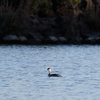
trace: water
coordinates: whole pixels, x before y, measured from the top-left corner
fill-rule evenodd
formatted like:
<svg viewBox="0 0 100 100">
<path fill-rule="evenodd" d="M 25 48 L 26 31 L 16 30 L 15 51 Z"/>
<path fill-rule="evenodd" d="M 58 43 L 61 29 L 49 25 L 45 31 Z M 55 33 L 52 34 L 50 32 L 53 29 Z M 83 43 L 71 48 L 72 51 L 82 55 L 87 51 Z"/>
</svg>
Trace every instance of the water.
<svg viewBox="0 0 100 100">
<path fill-rule="evenodd" d="M 0 100 L 100 100 L 100 46 L 98 45 L 93 46 L 91 45 L 81 45 L 83 46 L 73 45 L 68 46 L 66 45 L 53 45 L 45 46 L 47 45 L 41 46 L 31 46 L 13 45 L 9 46 L 1 45 L 0 48 Z M 50 67 L 52 71 L 52 73 L 57 73 L 63 76 L 64 77 L 53 77 L 49 78 L 48 76 L 48 72 L 45 70 L 49 67 Z"/>
</svg>

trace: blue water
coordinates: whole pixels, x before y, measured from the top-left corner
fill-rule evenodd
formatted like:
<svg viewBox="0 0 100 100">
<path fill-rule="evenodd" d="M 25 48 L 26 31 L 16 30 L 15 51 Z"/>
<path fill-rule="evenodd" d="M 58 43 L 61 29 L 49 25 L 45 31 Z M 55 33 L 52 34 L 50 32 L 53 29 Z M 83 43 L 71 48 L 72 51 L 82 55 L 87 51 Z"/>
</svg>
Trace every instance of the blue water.
<svg viewBox="0 0 100 100">
<path fill-rule="evenodd" d="M 92 46 L 94 45 L 84 45 L 80 46 L 76 45 L 53 45 L 45 46 L 47 45 L 37 46 L 31 46 L 13 45 L 9 46 L 5 45 L 1 45 L 0 48 L 0 100 L 100 100 L 100 46 L 98 45 Z M 64 77 L 53 77 L 49 78 L 48 76 L 48 72 L 45 70 L 50 67 L 52 72 L 50 73 L 56 73 L 61 75 Z"/>
</svg>

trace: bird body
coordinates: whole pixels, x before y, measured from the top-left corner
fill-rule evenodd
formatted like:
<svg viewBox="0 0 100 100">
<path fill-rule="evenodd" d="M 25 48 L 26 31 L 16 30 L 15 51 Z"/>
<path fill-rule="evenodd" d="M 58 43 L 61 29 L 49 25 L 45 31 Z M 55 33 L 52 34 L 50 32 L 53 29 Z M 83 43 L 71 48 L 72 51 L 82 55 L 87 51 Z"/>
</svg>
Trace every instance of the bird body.
<svg viewBox="0 0 100 100">
<path fill-rule="evenodd" d="M 61 75 L 57 74 L 51 74 L 51 69 L 49 68 L 46 70 L 50 72 L 49 73 L 48 76 L 51 77 L 63 77 Z"/>
</svg>

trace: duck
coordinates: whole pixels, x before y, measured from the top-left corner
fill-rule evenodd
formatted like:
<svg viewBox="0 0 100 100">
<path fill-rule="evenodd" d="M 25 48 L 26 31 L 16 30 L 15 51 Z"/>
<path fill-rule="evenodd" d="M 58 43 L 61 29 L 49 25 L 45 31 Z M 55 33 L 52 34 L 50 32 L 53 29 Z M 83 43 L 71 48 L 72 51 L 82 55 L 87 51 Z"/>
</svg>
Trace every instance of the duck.
<svg viewBox="0 0 100 100">
<path fill-rule="evenodd" d="M 51 74 L 51 69 L 49 68 L 47 68 L 47 72 L 48 70 L 49 72 L 48 76 L 51 77 L 63 77 L 61 75 L 57 74 Z"/>
</svg>

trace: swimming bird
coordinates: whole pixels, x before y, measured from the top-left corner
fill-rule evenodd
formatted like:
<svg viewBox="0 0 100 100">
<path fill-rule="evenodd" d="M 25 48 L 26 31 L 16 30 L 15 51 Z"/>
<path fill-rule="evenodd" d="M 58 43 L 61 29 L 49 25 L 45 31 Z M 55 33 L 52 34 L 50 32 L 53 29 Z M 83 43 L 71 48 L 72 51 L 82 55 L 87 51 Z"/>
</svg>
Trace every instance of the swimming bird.
<svg viewBox="0 0 100 100">
<path fill-rule="evenodd" d="M 51 77 L 63 77 L 61 75 L 57 74 L 51 74 L 51 69 L 49 68 L 46 70 L 50 72 L 49 73 L 48 76 Z"/>
</svg>

